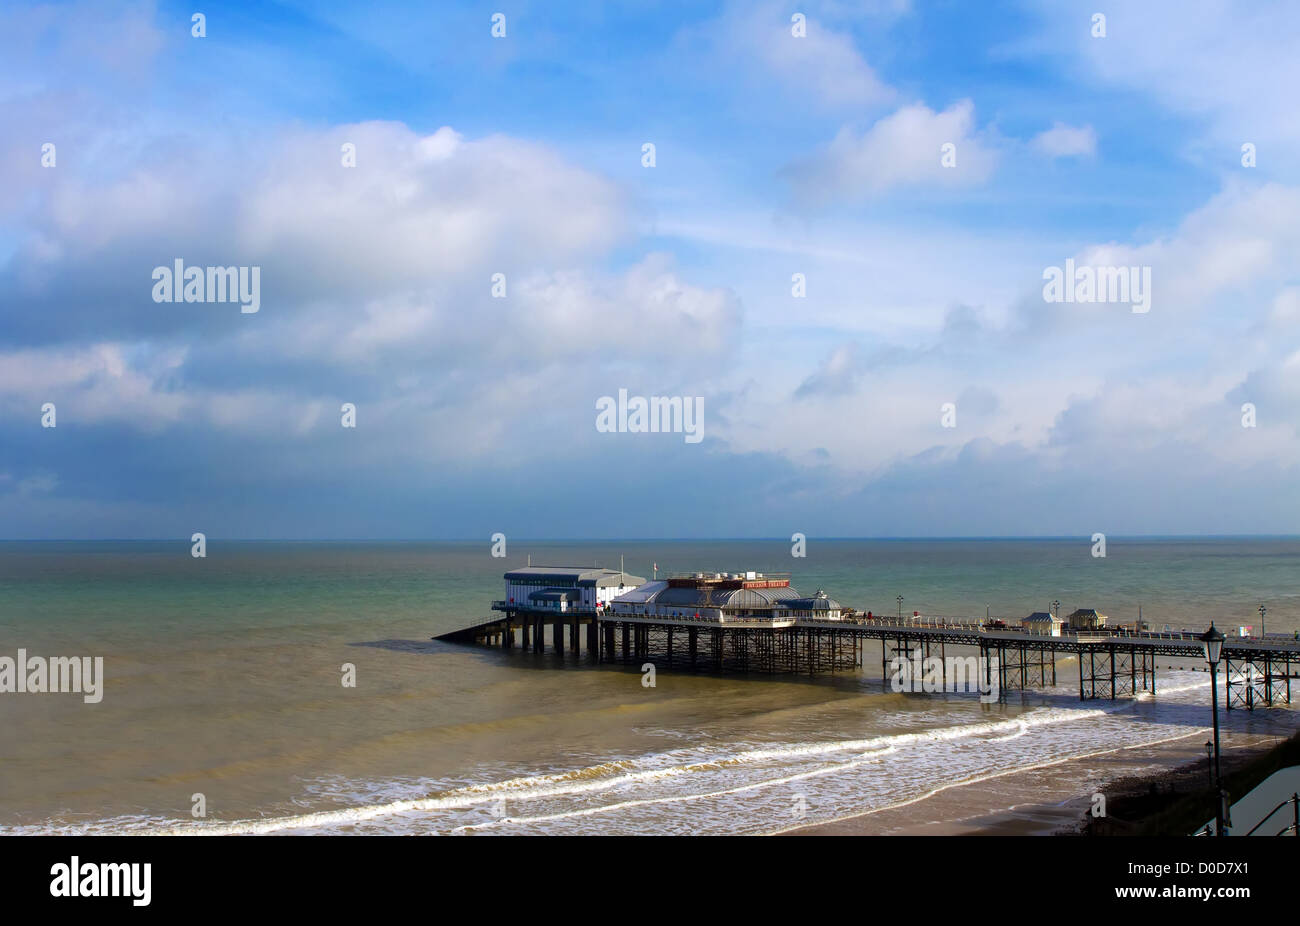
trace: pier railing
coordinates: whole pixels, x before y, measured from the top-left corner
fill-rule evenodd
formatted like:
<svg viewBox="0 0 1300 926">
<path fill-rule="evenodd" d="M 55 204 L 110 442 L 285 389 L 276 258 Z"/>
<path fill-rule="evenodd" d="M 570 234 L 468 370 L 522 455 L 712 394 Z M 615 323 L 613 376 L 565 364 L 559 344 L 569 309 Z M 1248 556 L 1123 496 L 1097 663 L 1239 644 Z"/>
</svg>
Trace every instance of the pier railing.
<svg viewBox="0 0 1300 926">
<path fill-rule="evenodd" d="M 1292 793 L 1294 794 L 1279 804 L 1263 818 L 1249 831 L 1245 835 L 1249 836 L 1253 834 L 1278 812 L 1289 805 L 1293 807 L 1293 821 L 1273 835 L 1281 836 L 1289 833 L 1294 836 L 1300 836 L 1300 793 Z"/>
<path fill-rule="evenodd" d="M 992 617 L 984 619 L 962 616 L 873 614 L 870 618 L 858 611 L 836 619 L 750 616 L 742 617 L 728 616 L 721 619 L 689 615 L 623 614 L 613 612 L 607 604 L 599 608 L 576 603 L 563 610 L 535 606 L 530 603 L 495 600 L 490 607 L 497 611 L 515 610 L 524 612 L 566 616 L 599 616 L 610 620 L 628 617 L 644 619 L 655 617 L 700 624 L 753 626 L 812 621 L 870 628 L 894 627 L 964 632 L 993 633 L 1006 632 L 1037 637 L 1066 639 L 1078 642 L 1098 642 L 1106 640 L 1146 640 L 1173 643 L 1199 643 L 1203 628 L 1172 628 L 1157 630 L 1141 630 L 1121 626 L 1090 628 L 1070 628 L 1062 625 L 1057 633 L 1025 627 L 1018 620 Z M 1265 635 L 1228 636 L 1227 644 L 1251 643 L 1271 648 L 1290 649 L 1300 640 L 1300 633 L 1291 636 L 1273 633 Z"/>
<path fill-rule="evenodd" d="M 1057 634 L 1023 627 L 1019 620 L 1000 617 L 992 617 L 985 619 L 931 615 L 910 616 L 906 615 L 873 614 L 870 618 L 860 614 L 843 617 L 842 622 L 868 626 L 913 627 L 948 630 L 1012 631 L 1045 637 L 1052 636 L 1069 637 L 1099 635 L 1105 638 L 1133 638 L 1179 642 L 1198 641 L 1205 628 L 1173 628 L 1157 630 L 1143 630 L 1122 626 L 1106 626 L 1080 629 L 1061 626 Z M 1243 641 L 1284 646 L 1300 641 L 1300 633 L 1290 636 L 1274 633 L 1264 635 L 1228 636 L 1227 643 Z M 1000 621 L 1003 626 L 991 626 Z"/>
</svg>

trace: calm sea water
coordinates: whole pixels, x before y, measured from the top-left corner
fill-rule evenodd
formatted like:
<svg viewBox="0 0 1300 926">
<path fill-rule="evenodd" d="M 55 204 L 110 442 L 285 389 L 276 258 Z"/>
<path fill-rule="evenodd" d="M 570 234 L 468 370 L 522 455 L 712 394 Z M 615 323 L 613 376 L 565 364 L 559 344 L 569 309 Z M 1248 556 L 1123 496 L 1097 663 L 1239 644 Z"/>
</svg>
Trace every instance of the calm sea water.
<svg viewBox="0 0 1300 926">
<path fill-rule="evenodd" d="M 88 706 L 77 695 L 0 694 L 0 832 L 143 832 L 682 833 L 771 832 L 798 820 L 809 822 L 907 801 L 950 783 L 1074 755 L 1167 739 L 1205 727 L 1208 677 L 1187 668 L 1162 669 L 1156 700 L 1079 703 L 1070 664 L 1061 664 L 1058 689 L 1012 694 L 1005 704 L 983 705 L 972 694 L 902 695 L 885 691 L 871 648 L 863 671 L 814 680 L 694 676 L 661 672 L 653 689 L 632 669 L 557 662 L 554 655 L 431 643 L 430 636 L 487 618 L 504 572 L 531 554 L 534 564 L 616 566 L 622 553 L 629 573 L 687 569 L 787 571 L 805 594 L 820 589 L 863 611 L 919 610 L 922 614 L 1021 617 L 1059 598 L 1063 612 L 1092 606 L 1124 622 L 1142 614 L 1153 626 L 1258 625 L 1257 605 L 1265 603 L 1269 632 L 1300 631 L 1300 539 L 1123 540 L 1110 538 L 1106 559 L 1093 558 L 1088 540 L 810 541 L 806 559 L 793 559 L 785 541 L 511 543 L 509 559 L 492 559 L 487 543 L 210 543 L 206 560 L 192 559 L 187 542 L 0 543 L 0 655 L 103 655 L 106 679 L 103 702 Z M 1232 714 L 1234 728 L 1259 732 L 1292 731 L 1297 715 L 1289 709 Z M 356 665 L 357 687 L 341 686 L 343 663 Z M 197 793 L 207 802 L 204 820 L 190 814 Z"/>
</svg>

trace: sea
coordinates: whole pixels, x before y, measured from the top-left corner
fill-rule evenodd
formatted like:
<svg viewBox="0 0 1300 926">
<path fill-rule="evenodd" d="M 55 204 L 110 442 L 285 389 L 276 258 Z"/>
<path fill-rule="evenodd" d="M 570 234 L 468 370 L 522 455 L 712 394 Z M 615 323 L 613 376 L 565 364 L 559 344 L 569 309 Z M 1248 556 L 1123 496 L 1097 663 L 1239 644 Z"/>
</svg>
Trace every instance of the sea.
<svg viewBox="0 0 1300 926">
<path fill-rule="evenodd" d="M 896 693 L 881 676 L 878 644 L 868 643 L 862 669 L 814 678 L 656 672 L 652 687 L 638 666 L 591 664 L 545 653 L 439 642 L 433 636 L 488 619 L 505 571 L 525 564 L 620 567 L 643 578 L 678 570 L 787 572 L 805 595 L 820 590 L 861 611 L 1016 621 L 1059 600 L 1061 614 L 1089 606 L 1127 624 L 1141 617 L 1154 628 L 1252 628 L 1285 635 L 1300 633 L 1300 538 L 1109 538 L 1102 558 L 1090 538 L 833 540 L 808 537 L 805 557 L 794 557 L 789 540 L 508 542 L 504 559 L 489 542 L 235 542 L 210 539 L 204 558 L 192 557 L 190 541 L 0 542 L 0 655 L 103 657 L 102 700 L 89 704 L 77 693 L 0 693 L 0 834 L 761 834 L 911 803 L 922 814 L 926 795 L 1020 769 L 1198 736 L 1209 728 L 1209 678 L 1202 665 L 1161 658 L 1156 697 L 1080 702 L 1074 661 L 1059 660 L 1057 687 L 1009 693 L 1001 703 L 982 703 L 977 693 Z M 1229 732 L 1288 735 L 1299 726 L 1294 707 L 1220 713 Z"/>
</svg>

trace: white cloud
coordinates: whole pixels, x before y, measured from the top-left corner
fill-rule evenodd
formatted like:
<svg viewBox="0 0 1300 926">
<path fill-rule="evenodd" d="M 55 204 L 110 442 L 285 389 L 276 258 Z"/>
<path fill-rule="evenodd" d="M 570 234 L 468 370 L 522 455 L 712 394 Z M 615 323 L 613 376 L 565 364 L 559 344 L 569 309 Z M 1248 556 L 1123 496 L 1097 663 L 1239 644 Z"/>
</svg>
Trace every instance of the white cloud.
<svg viewBox="0 0 1300 926">
<path fill-rule="evenodd" d="M 1235 319 L 1268 319 L 1271 309 L 1285 311 L 1287 288 L 1300 265 L 1300 228 L 1293 218 L 1300 213 L 1300 189 L 1272 183 L 1259 185 L 1234 182 L 1184 218 L 1174 233 L 1136 246 L 1112 243 L 1093 245 L 1075 255 L 1076 265 L 1152 267 L 1152 313 L 1172 315 L 1184 326 L 1216 309 Z M 1115 315 L 1112 305 L 1055 304 L 1048 309 L 1032 305 L 1033 314 L 1043 313 L 1063 321 L 1072 319 L 1092 324 L 1096 318 Z"/>
<path fill-rule="evenodd" d="M 1165 0 L 1119 5 L 1107 11 L 1107 36 L 1103 39 L 1092 39 L 1088 26 L 1095 6 L 1079 0 L 1064 7 L 1058 0 L 1037 0 L 1042 10 L 1043 35 L 1032 44 L 1034 52 L 1059 56 L 1062 49 L 1074 49 L 1074 63 L 1085 76 L 1108 85 L 1135 89 L 1176 112 L 1204 120 L 1210 134 L 1205 147 L 1218 150 L 1218 163 L 1235 165 L 1242 142 L 1253 142 L 1259 145 L 1261 170 L 1292 171 L 1300 148 L 1300 119 L 1295 118 L 1294 88 L 1300 85 L 1300 57 L 1295 54 L 1296 36 L 1300 34 L 1300 6 L 1289 2 L 1250 2 L 1235 0 L 1190 6 L 1178 0 Z"/>
<path fill-rule="evenodd" d="M 194 425 L 256 437 L 336 431 L 338 401 L 359 401 L 367 439 L 355 452 L 388 462 L 396 454 L 463 463 L 557 426 L 539 411 L 566 413 L 578 440 L 586 439 L 593 397 L 643 379 L 646 392 L 668 393 L 676 382 L 709 378 L 730 366 L 742 319 L 740 300 L 725 286 L 699 286 L 684 277 L 668 254 L 650 254 L 620 269 L 600 269 L 611 251 L 626 242 L 629 208 L 618 186 L 539 145 L 499 135 L 470 140 L 447 126 L 427 136 L 400 124 L 371 122 L 287 133 L 241 155 L 175 142 L 148 167 L 99 184 L 71 174 L 53 179 L 48 211 L 34 215 L 9 273 L 20 273 L 36 340 L 45 341 L 52 325 L 62 343 L 0 352 L 0 412 L 21 423 L 45 400 L 58 403 L 61 425 L 114 423 L 139 432 Z M 227 306 L 153 304 L 150 269 L 176 255 L 191 263 L 251 264 L 262 267 L 262 311 L 247 317 Z M 339 164 L 344 142 L 356 144 L 357 167 Z M 506 274 L 506 299 L 491 297 L 492 276 Z"/>
<path fill-rule="evenodd" d="M 375 281 L 375 286 L 424 281 L 441 274 L 494 271 L 510 273 L 599 253 L 621 240 L 629 219 L 621 192 L 612 182 L 568 163 L 544 146 L 499 135 L 468 142 L 448 127 L 424 137 L 397 123 L 363 123 L 288 138 L 243 202 L 238 232 L 248 251 L 284 253 L 319 278 Z M 339 148 L 345 141 L 357 145 L 357 168 L 339 167 Z"/>
<path fill-rule="evenodd" d="M 1134 314 L 1127 305 L 1044 304 L 1038 280 L 1026 280 L 1025 291 L 1011 314 L 999 306 L 950 312 L 947 325 L 906 342 L 872 339 L 866 346 L 834 342 L 820 355 L 786 354 L 802 380 L 767 376 L 737 400 L 731 415 L 739 424 L 725 435 L 735 451 L 775 450 L 792 461 L 803 461 L 811 433 L 847 482 L 877 479 L 892 465 L 956 462 L 972 441 L 989 441 L 988 447 L 1016 448 L 1016 469 L 1035 481 L 1052 472 L 1078 472 L 1083 460 L 1133 486 L 1169 470 L 1175 452 L 1178 471 L 1190 481 L 1227 478 L 1251 468 L 1252 478 L 1273 485 L 1300 456 L 1300 359 L 1292 344 L 1298 301 L 1293 281 L 1300 264 L 1300 231 L 1288 217 L 1300 213 L 1300 188 L 1233 183 L 1188 216 L 1175 230 L 1134 245 L 1098 244 L 1071 253 L 1078 263 L 1152 266 L 1153 300 L 1149 315 Z M 1240 405 L 1251 400 L 1261 411 L 1257 429 L 1240 427 Z M 957 401 L 957 429 L 941 429 L 939 409 L 945 401 Z"/>
<path fill-rule="evenodd" d="M 1300 286 L 1288 286 L 1278 292 L 1273 302 L 1270 317 L 1271 322 L 1281 325 L 1289 324 L 1294 325 L 1300 325 Z"/>
<path fill-rule="evenodd" d="M 40 406 L 46 402 L 55 403 L 60 428 L 76 422 L 98 423 L 109 422 L 124 423 L 152 429 L 179 421 L 190 403 L 185 396 L 164 391 L 158 385 L 183 363 L 184 352 L 171 349 L 149 354 L 122 343 L 101 343 L 86 347 L 49 347 L 0 352 L 0 406 L 12 419 L 28 421 L 32 427 L 40 427 Z"/>
<path fill-rule="evenodd" d="M 805 379 L 795 391 L 794 398 L 799 399 L 817 395 L 841 395 L 851 392 L 864 371 L 864 366 L 859 347 L 855 344 L 844 344 L 838 346 L 828 355 L 815 372 Z"/>
<path fill-rule="evenodd" d="M 779 19 L 769 27 L 757 16 L 749 16 L 746 25 L 736 22 L 743 48 L 754 54 L 788 86 L 807 89 L 813 103 L 839 105 L 870 105 L 888 101 L 895 94 L 878 77 L 856 48 L 848 35 L 833 31 L 815 22 L 809 22 L 807 35 L 802 38 L 793 38 L 788 18 L 783 24 Z"/>
<path fill-rule="evenodd" d="M 896 92 L 882 81 L 856 46 L 850 33 L 835 29 L 828 23 L 851 13 L 837 4 L 812 4 L 796 10 L 770 3 L 733 3 L 717 20 L 683 30 L 683 38 L 700 43 L 700 59 L 723 68 L 729 81 L 748 84 L 751 90 L 774 89 L 782 97 L 811 107 L 873 106 L 891 101 Z M 853 11 L 852 18 L 859 22 L 863 13 L 887 19 L 900 14 L 895 4 L 884 4 L 882 9 Z M 802 37 L 793 36 L 791 17 L 797 11 L 806 16 L 806 34 Z M 825 6 L 826 17 L 820 19 L 819 12 Z"/>
<path fill-rule="evenodd" d="M 846 126 L 822 152 L 791 167 L 789 174 L 805 200 L 819 205 L 844 197 L 860 199 L 879 195 L 900 187 L 956 187 L 980 184 L 992 174 L 999 157 L 988 135 L 974 129 L 974 103 L 965 99 L 938 113 L 919 103 L 908 105 L 885 117 L 860 135 Z M 944 166 L 943 157 L 947 143 L 953 145 L 954 166 Z"/>
<path fill-rule="evenodd" d="M 273 136 L 260 147 L 175 141 L 149 164 L 110 178 L 88 177 L 74 169 L 47 173 L 44 205 L 30 213 L 8 270 L 23 293 L 57 296 L 61 283 L 95 275 L 101 298 L 106 286 L 127 294 L 158 265 L 179 256 L 191 264 L 259 264 L 271 312 L 308 297 L 368 299 L 450 277 L 478 277 L 485 288 L 493 271 L 519 277 L 536 269 L 598 257 L 627 238 L 631 225 L 624 195 L 612 181 L 569 163 L 545 146 L 502 136 L 466 140 L 448 127 L 424 136 L 397 122 L 370 122 Z M 356 145 L 357 167 L 342 167 L 340 148 L 345 142 Z M 163 320 L 164 310 L 123 314 Z M 171 326 L 185 316 L 172 311 Z"/>
<path fill-rule="evenodd" d="M 1034 149 L 1050 158 L 1089 156 L 1096 154 L 1096 134 L 1091 126 L 1072 127 L 1058 121 L 1051 128 L 1040 133 L 1032 139 L 1031 144 Z"/>
<path fill-rule="evenodd" d="M 16 483 L 15 490 L 19 496 L 43 495 L 53 492 L 58 485 L 59 480 L 56 475 L 49 473 L 38 473 L 20 480 Z"/>
</svg>

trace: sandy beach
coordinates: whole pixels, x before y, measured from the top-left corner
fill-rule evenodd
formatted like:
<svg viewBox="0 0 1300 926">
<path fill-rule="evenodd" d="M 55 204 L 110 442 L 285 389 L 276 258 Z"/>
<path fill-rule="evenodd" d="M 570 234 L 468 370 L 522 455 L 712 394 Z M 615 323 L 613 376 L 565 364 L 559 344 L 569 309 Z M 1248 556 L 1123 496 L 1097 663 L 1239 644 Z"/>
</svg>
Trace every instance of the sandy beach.
<svg viewBox="0 0 1300 926">
<path fill-rule="evenodd" d="M 969 783 L 955 782 L 941 784 L 927 794 L 912 801 L 829 822 L 784 830 L 779 835 L 859 836 L 864 835 L 1043 835 L 1074 833 L 1091 806 L 1093 793 L 1106 794 L 1109 786 L 1138 777 L 1159 783 L 1174 769 L 1205 762 L 1203 747 L 1207 731 L 1199 731 L 1151 745 L 1118 748 L 1050 762 Z M 1237 733 L 1223 738 L 1221 755 L 1226 770 L 1280 743 L 1284 737 Z"/>
</svg>

